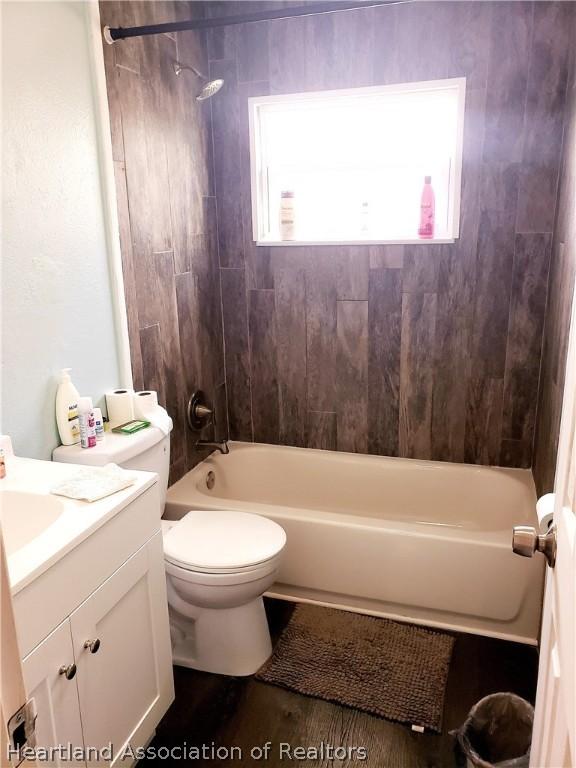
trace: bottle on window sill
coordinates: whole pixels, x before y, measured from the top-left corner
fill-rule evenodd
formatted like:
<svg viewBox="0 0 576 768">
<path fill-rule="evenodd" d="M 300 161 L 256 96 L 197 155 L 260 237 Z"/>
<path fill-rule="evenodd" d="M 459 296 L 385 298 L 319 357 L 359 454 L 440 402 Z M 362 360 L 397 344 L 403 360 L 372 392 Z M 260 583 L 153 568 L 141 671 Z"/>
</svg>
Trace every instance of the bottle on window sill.
<svg viewBox="0 0 576 768">
<path fill-rule="evenodd" d="M 294 191 L 290 190 L 285 190 L 281 192 L 280 211 L 280 240 L 295 240 L 295 198 Z"/>
<path fill-rule="evenodd" d="M 435 226 L 435 200 L 434 191 L 431 184 L 431 176 L 425 176 L 421 198 L 420 215 L 420 223 L 418 231 L 418 235 L 420 239 L 433 239 Z"/>
</svg>

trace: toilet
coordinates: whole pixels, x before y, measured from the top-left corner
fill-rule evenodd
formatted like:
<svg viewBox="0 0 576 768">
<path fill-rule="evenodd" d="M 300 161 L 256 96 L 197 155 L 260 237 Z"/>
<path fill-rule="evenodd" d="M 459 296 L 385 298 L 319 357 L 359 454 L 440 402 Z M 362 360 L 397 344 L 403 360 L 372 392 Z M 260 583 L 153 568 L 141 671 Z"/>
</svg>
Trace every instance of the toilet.
<svg viewBox="0 0 576 768">
<path fill-rule="evenodd" d="M 272 647 L 262 596 L 275 580 L 287 536 L 281 526 L 262 516 L 238 511 L 190 510 L 181 520 L 162 520 L 169 614 L 174 664 L 203 671 L 234 676 L 245 676 L 255 673 L 270 656 Z M 151 471 L 158 473 L 161 499 L 159 517 L 163 514 L 168 484 L 170 437 L 155 426 L 132 435 L 106 433 L 104 440 L 91 449 L 83 449 L 78 445 L 57 447 L 53 453 L 53 461 L 99 466 L 112 462 L 128 469 Z"/>
</svg>

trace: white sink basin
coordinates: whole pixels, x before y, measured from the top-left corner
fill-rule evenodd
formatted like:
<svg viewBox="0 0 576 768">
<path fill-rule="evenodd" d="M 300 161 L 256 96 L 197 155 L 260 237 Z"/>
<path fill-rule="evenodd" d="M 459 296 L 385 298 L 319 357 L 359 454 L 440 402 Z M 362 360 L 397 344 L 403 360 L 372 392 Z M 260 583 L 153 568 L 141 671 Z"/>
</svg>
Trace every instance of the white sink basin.
<svg viewBox="0 0 576 768">
<path fill-rule="evenodd" d="M 0 493 L 0 518 L 6 551 L 8 556 L 21 549 L 41 534 L 61 516 L 64 511 L 64 505 L 60 499 L 50 495 L 7 490 Z"/>
</svg>

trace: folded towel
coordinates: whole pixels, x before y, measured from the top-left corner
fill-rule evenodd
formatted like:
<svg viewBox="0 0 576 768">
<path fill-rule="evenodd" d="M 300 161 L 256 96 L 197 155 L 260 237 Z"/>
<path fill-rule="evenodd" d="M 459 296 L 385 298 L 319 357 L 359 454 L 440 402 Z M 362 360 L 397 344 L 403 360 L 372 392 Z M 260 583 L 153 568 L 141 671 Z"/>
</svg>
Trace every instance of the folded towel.
<svg viewBox="0 0 576 768">
<path fill-rule="evenodd" d="M 128 487 L 135 483 L 136 476 L 113 463 L 100 467 L 79 467 L 75 473 L 52 488 L 50 492 L 55 495 L 91 502 L 96 501 Z"/>
<path fill-rule="evenodd" d="M 144 418 L 149 421 L 152 426 L 156 427 L 162 431 L 164 435 L 169 435 L 173 425 L 171 418 L 163 407 L 157 405 L 157 407 L 146 412 Z"/>
</svg>

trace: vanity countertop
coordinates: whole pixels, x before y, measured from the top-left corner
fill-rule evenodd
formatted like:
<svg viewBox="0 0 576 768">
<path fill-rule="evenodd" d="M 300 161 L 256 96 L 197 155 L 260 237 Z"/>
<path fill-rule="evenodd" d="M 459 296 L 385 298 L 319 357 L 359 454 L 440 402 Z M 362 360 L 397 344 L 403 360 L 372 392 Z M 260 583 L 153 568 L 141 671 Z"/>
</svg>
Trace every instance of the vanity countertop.
<svg viewBox="0 0 576 768">
<path fill-rule="evenodd" d="M 24 542 L 20 547 L 18 541 L 18 520 L 11 519 L 10 528 L 16 533 L 11 542 L 7 525 L 4 534 L 10 580 L 13 595 L 17 593 L 118 513 L 145 491 L 157 482 L 158 476 L 154 473 L 130 470 L 137 478 L 132 486 L 93 503 L 74 500 L 50 494 L 50 488 L 78 472 L 78 465 L 60 463 L 8 456 L 6 460 L 7 476 L 0 481 L 0 519 L 11 512 L 9 507 L 15 503 L 22 507 L 22 519 L 27 515 L 27 509 L 34 518 L 34 523 L 39 529 L 39 533 L 32 538 L 24 536 Z M 42 524 L 43 513 L 52 521 L 45 528 Z"/>
</svg>

